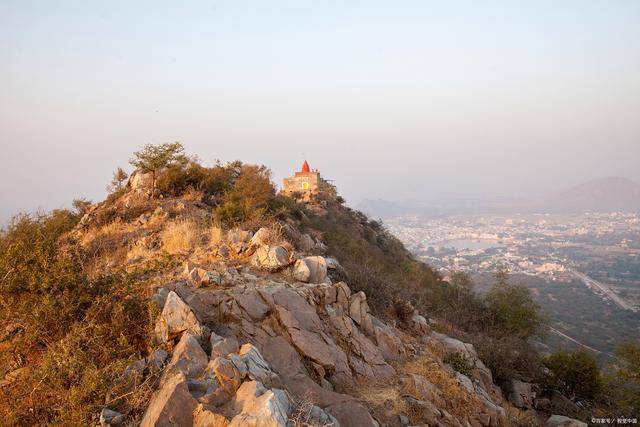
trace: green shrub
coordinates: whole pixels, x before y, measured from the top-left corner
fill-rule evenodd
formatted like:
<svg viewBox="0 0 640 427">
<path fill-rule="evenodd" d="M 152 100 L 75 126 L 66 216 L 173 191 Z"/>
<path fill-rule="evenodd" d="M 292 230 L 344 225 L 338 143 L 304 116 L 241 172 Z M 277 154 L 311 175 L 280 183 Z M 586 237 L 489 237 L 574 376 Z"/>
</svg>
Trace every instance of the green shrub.
<svg viewBox="0 0 640 427">
<path fill-rule="evenodd" d="M 602 389 L 603 384 L 603 380 L 595 358 L 589 353 L 583 350 L 578 350 L 571 353 L 564 351 L 559 351 L 546 358 L 543 363 L 550 372 L 546 380 L 546 385 L 552 389 L 558 390 L 568 395 L 586 399 L 592 399 L 597 396 Z"/>
<path fill-rule="evenodd" d="M 77 222 L 78 216 L 66 211 L 55 211 L 48 215 L 18 216 L 0 236 L 0 275 L 3 279 L 0 285 L 0 324 L 13 331 L 0 348 L 0 377 L 16 369 L 27 368 L 16 381 L 0 390 L 0 416 L 5 424 L 36 425 L 50 424 L 73 425 L 88 425 L 104 403 L 104 394 L 127 362 L 142 355 L 147 351 L 154 312 L 142 296 L 140 285 L 133 276 L 115 271 L 111 275 L 94 278 L 86 276 L 83 269 L 83 253 L 65 235 Z M 141 406 L 125 398 L 113 403 L 126 410 L 141 411 Z"/>
<path fill-rule="evenodd" d="M 541 313 L 540 307 L 533 299 L 528 288 L 523 286 L 510 284 L 499 278 L 498 283 L 495 284 L 486 296 L 486 303 L 490 317 L 490 326 L 495 332 L 504 336 L 515 336 L 523 339 L 527 339 L 534 336 L 543 336 L 546 330 L 547 320 L 545 316 Z"/>
<path fill-rule="evenodd" d="M 474 333 L 469 336 L 470 341 L 474 344 L 480 358 L 483 362 L 492 372 L 495 384 L 505 385 L 510 379 L 517 378 L 525 378 L 529 381 L 537 382 L 541 379 L 542 373 L 542 364 L 539 354 L 531 345 L 528 341 L 515 336 L 498 336 L 488 333 Z"/>
<path fill-rule="evenodd" d="M 203 166 L 194 161 L 192 161 L 185 165 L 175 165 L 164 170 L 159 176 L 157 183 L 157 188 L 162 194 L 172 196 L 179 196 L 183 194 L 190 188 L 201 191 L 208 196 L 218 196 L 222 194 L 232 186 L 234 177 L 234 172 L 231 167 L 219 165 L 209 168 Z"/>
<path fill-rule="evenodd" d="M 237 178 L 233 181 L 233 187 L 226 192 L 222 198 L 222 202 L 216 211 L 221 221 L 230 226 L 238 225 L 252 221 L 260 221 L 268 211 L 269 204 L 275 195 L 275 188 L 271 180 L 271 173 L 269 169 L 263 166 L 247 165 L 241 165 Z"/>
<path fill-rule="evenodd" d="M 606 381 L 603 400 L 609 407 L 611 413 L 631 415 L 632 414 L 640 414 L 640 344 L 636 342 L 631 342 L 621 345 L 617 350 L 617 369 L 613 375 Z"/>
<path fill-rule="evenodd" d="M 463 354 L 459 353 L 449 353 L 444 357 L 443 362 L 450 365 L 456 371 L 469 377 L 473 369 L 473 365 Z"/>
</svg>

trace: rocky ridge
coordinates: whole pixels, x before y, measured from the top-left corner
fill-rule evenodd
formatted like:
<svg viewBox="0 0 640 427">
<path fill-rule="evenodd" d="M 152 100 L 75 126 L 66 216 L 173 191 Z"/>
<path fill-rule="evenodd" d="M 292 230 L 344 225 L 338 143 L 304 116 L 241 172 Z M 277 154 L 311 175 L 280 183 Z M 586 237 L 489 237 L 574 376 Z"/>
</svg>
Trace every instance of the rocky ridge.
<svg viewBox="0 0 640 427">
<path fill-rule="evenodd" d="M 330 280 L 341 268 L 337 260 L 321 255 L 303 255 L 311 251 L 321 252 L 324 248 L 321 242 L 290 229 L 285 231 L 304 247 L 299 253 L 288 244 L 274 244 L 268 228 L 261 228 L 255 234 L 233 229 L 220 243 L 217 251 L 220 262 L 215 265 L 202 266 L 187 262 L 183 272 L 184 279 L 171 282 L 157 289 L 152 298 L 161 310 L 156 326 L 156 338 L 160 346 L 148 359 L 135 362 L 127 370 L 138 370 L 141 378 L 148 372 L 159 368 L 163 370 L 159 387 L 148 406 L 141 425 L 233 425 L 288 426 L 297 418 L 300 425 L 334 425 L 351 426 L 406 425 L 414 421 L 425 425 L 499 425 L 505 414 L 500 389 L 493 384 L 491 373 L 478 358 L 473 346 L 432 331 L 427 320 L 416 311 L 402 328 L 384 323 L 371 314 L 364 292 L 352 292 L 345 282 Z M 409 373 L 402 367 L 405 360 L 429 360 L 434 369 L 446 372 L 448 382 L 473 410 L 463 417 L 441 387 L 418 373 Z M 394 384 L 406 413 L 395 413 L 398 402 L 384 400 L 378 409 L 373 399 L 354 390 L 375 390 L 380 383 Z M 448 353 L 461 353 L 472 362 L 474 368 L 469 377 L 456 372 L 441 361 Z M 117 425 L 117 416 L 103 411 L 103 425 Z M 244 259 L 243 263 L 231 268 L 224 258 Z M 283 280 L 285 270 L 293 281 Z"/>
<path fill-rule="evenodd" d="M 146 358 L 134 362 L 122 373 L 122 381 L 136 388 L 153 375 L 160 378 L 140 424 L 145 425 L 248 426 L 392 426 L 399 425 L 492 426 L 509 424 L 512 412 L 520 413 L 504 397 L 472 345 L 432 330 L 431 322 L 416 310 L 403 321 L 386 323 L 371 314 L 364 292 L 353 292 L 344 280 L 346 273 L 336 258 L 331 257 L 320 236 L 298 231 L 292 222 L 275 223 L 256 231 L 216 229 L 207 253 L 185 252 L 182 271 L 156 288 L 151 298 L 160 310 L 155 330 L 157 348 Z M 189 202 L 166 200 L 152 212 L 144 212 L 134 221 L 138 227 L 131 235 L 132 248 L 142 248 L 142 255 L 158 249 L 162 224 L 176 214 L 204 217 L 202 209 L 191 210 Z M 524 383 L 515 385 L 508 399 L 524 411 L 538 407 L 534 392 Z M 121 425 L 127 417 L 105 406 L 100 416 L 101 425 Z M 444 362 L 452 355 L 463 359 L 471 368 L 463 374 Z M 139 192 L 133 183 L 130 191 L 116 203 L 133 204 Z M 81 227 L 91 226 L 100 210 L 99 206 L 91 210 L 81 222 Z M 143 256 L 131 256 L 131 250 L 126 258 L 131 265 L 145 260 Z"/>
</svg>

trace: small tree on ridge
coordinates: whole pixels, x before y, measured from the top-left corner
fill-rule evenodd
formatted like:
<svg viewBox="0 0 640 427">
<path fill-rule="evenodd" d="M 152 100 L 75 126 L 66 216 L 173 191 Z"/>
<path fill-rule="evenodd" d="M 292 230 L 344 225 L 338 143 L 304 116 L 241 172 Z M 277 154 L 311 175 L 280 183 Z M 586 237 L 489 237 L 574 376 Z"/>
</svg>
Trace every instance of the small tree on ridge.
<svg viewBox="0 0 640 427">
<path fill-rule="evenodd" d="M 159 171 L 168 167 L 185 164 L 188 160 L 184 152 L 184 147 L 178 141 L 173 143 L 165 143 L 160 145 L 146 144 L 141 150 L 134 152 L 134 157 L 130 160 L 130 164 L 142 172 L 152 174 L 152 184 L 151 199 L 155 196 L 156 183 L 157 175 Z"/>
</svg>

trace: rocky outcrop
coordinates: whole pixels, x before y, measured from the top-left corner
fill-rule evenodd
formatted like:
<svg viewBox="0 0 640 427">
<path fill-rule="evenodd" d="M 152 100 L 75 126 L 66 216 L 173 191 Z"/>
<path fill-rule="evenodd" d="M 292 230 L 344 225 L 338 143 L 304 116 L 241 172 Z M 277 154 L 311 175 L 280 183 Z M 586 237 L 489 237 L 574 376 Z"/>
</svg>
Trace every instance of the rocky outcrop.
<svg viewBox="0 0 640 427">
<path fill-rule="evenodd" d="M 317 283 L 325 283 L 327 279 L 327 267 L 326 260 L 320 256 L 310 256 L 297 260 L 293 269 L 293 277 L 300 282 L 319 284 Z"/>
<path fill-rule="evenodd" d="M 236 229 L 229 231 L 227 236 L 228 244 L 229 248 L 237 255 L 238 255 L 245 251 L 249 248 L 249 242 L 252 237 L 252 233 L 241 229 Z"/>
<path fill-rule="evenodd" d="M 196 336 L 190 331 L 185 331 L 182 335 L 160 382 L 161 386 L 153 396 L 142 421 L 141 426 L 162 426 L 183 425 L 206 426 L 235 426 L 286 427 L 294 408 L 294 403 L 283 389 L 275 387 L 281 382 L 278 374 L 274 372 L 256 347 L 248 343 L 238 349 L 237 342 L 232 338 L 224 338 L 212 333 L 214 343 L 210 357 L 199 346 Z M 312 416 L 320 420 L 336 420 L 317 406 Z M 118 414 L 105 408 L 103 416 L 112 420 Z"/>
<path fill-rule="evenodd" d="M 202 332 L 201 325 L 191 309 L 174 291 L 168 293 L 163 310 L 155 330 L 157 338 L 162 342 L 166 342 L 182 334 L 183 331 L 191 330 L 198 334 Z"/>
<path fill-rule="evenodd" d="M 536 393 L 534 390 L 534 384 L 524 382 L 517 380 L 512 380 L 510 386 L 511 390 L 509 394 L 509 399 L 516 407 L 526 409 L 533 409 L 536 398 Z"/>
<path fill-rule="evenodd" d="M 162 426 L 174 426 L 191 425 L 193 422 L 193 413 L 197 406 L 197 401 L 191 394 L 187 386 L 187 382 L 185 376 L 181 373 L 177 373 L 172 376 L 168 376 L 162 384 L 161 388 L 155 393 L 151 400 L 141 423 L 141 427 Z"/>
<path fill-rule="evenodd" d="M 162 311 L 156 326 L 157 338 L 162 347 L 154 351 L 147 360 L 135 362 L 140 375 L 163 374 L 144 417 L 143 425 L 250 426 L 285 426 L 293 419 L 351 427 L 370 427 L 378 425 L 364 402 L 340 391 L 355 390 L 367 384 L 402 383 L 404 403 L 419 412 L 422 421 L 430 425 L 497 425 L 504 416 L 499 389 L 492 383 L 492 375 L 479 358 L 473 346 L 445 335 L 432 332 L 427 319 L 416 311 L 411 312 L 399 329 L 371 315 L 366 294 L 353 291 L 343 282 L 332 283 L 328 273 L 344 271 L 335 259 L 316 255 L 301 257 L 286 241 L 279 245 L 269 229 L 261 228 L 254 234 L 238 229 L 229 231 L 214 247 L 226 246 L 232 259 L 226 266 L 219 260 L 208 266 L 199 259 L 197 265 L 187 261 L 180 275 L 184 280 L 168 283 L 152 297 Z M 454 386 L 482 409 L 473 417 L 459 420 L 444 408 L 451 409 L 442 385 L 433 384 L 424 376 L 395 369 L 413 356 L 430 352 L 431 347 L 438 347 L 440 354 L 461 354 L 473 366 L 468 376 L 458 373 L 438 362 Z M 311 250 L 318 250 L 318 240 L 301 234 L 299 238 Z"/>
<path fill-rule="evenodd" d="M 270 271 L 275 271 L 289 265 L 289 252 L 282 246 L 260 246 L 256 251 L 252 259 L 252 264 L 262 269 Z"/>
<path fill-rule="evenodd" d="M 138 170 L 132 172 L 130 176 L 126 185 L 130 190 L 146 193 L 150 191 L 152 187 L 153 183 L 153 174 L 149 172 L 145 173 Z"/>
<path fill-rule="evenodd" d="M 557 415 L 552 415 L 545 424 L 546 427 L 587 427 L 587 424 L 578 420 L 570 418 L 565 416 Z"/>
</svg>

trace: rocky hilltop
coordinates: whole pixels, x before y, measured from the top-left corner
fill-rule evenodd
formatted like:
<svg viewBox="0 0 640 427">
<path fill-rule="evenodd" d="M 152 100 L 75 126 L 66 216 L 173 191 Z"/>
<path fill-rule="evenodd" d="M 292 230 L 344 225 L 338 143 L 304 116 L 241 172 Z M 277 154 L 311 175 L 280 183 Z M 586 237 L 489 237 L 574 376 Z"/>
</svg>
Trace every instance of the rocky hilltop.
<svg viewBox="0 0 640 427">
<path fill-rule="evenodd" d="M 275 221 L 256 230 L 209 228 L 207 246 L 181 252 L 182 264 L 160 275 L 167 280 L 152 289 L 150 296 L 160 311 L 154 331 L 157 347 L 148 356 L 129 365 L 121 375 L 128 388 L 144 383 L 151 376 L 159 377 L 156 389 L 141 420 L 141 425 L 258 426 L 312 425 L 328 426 L 421 425 L 499 425 L 505 422 L 504 400 L 489 371 L 479 359 L 473 346 L 432 331 L 427 319 L 415 310 L 403 324 L 388 324 L 372 315 L 364 292 L 353 292 L 343 279 L 347 273 L 321 239 L 321 230 L 299 231 L 293 221 Z M 134 240 L 126 257 L 129 267 L 152 260 L 161 243 L 167 220 L 175 224 L 206 216 L 206 207 L 199 202 L 178 198 L 158 200 L 152 212 L 145 212 L 133 221 L 136 230 L 127 238 Z M 91 225 L 109 208 L 98 205 L 85 215 L 75 233 L 90 246 L 92 236 L 100 236 Z M 442 361 L 448 354 L 462 354 L 474 364 L 468 376 L 457 372 Z M 145 180 L 135 176 L 130 182 L 130 191 L 115 204 L 127 205 L 146 191 Z M 348 209 L 325 202 L 305 206 L 308 215 L 329 216 L 333 209 Z M 115 425 L 124 417 L 113 408 L 105 408 L 100 416 L 103 424 Z"/>
<path fill-rule="evenodd" d="M 473 345 L 433 331 L 428 320 L 415 309 L 403 321 L 385 322 L 371 314 L 364 291 L 354 292 L 343 279 L 349 275 L 322 241 L 322 230 L 301 231 L 290 217 L 253 230 L 210 228 L 208 246 L 180 253 L 183 263 L 170 272 L 171 279 L 155 287 L 151 296 L 160 311 L 155 328 L 157 347 L 147 358 L 136 361 L 126 368 L 122 379 L 133 387 L 154 375 L 160 379 L 141 420 L 141 425 L 254 426 L 283 426 L 287 425 L 338 426 L 413 425 L 492 426 L 508 424 L 518 410 L 505 400 L 499 387 L 494 384 L 491 372 L 478 357 Z M 159 201 L 154 211 L 143 213 L 134 221 L 141 236 L 132 246 L 145 249 L 126 254 L 131 265 L 153 259 L 154 247 L 161 243 L 166 225 L 158 226 L 170 218 L 174 224 L 206 216 L 206 206 L 184 198 Z M 368 219 L 339 205 L 326 200 L 304 205 L 304 215 L 320 217 L 334 215 L 336 209 L 353 218 L 364 235 Z M 118 202 L 125 204 L 146 191 L 145 180 L 135 174 L 129 185 L 131 191 Z M 469 361 L 471 368 L 465 375 L 444 362 L 454 356 Z M 77 232 L 81 234 L 102 213 L 100 205 L 84 217 Z M 122 414 L 106 407 L 100 416 L 103 424 L 114 424 Z M 381 230 L 368 240 L 379 241 L 392 238 Z M 532 400 L 532 391 L 524 390 L 520 400 Z M 518 406 L 534 405 L 531 401 Z"/>
<path fill-rule="evenodd" d="M 91 278 L 87 290 L 112 289 L 102 283 L 113 271 L 142 285 L 119 300 L 103 293 L 90 298 L 108 301 L 96 314 L 90 308 L 53 350 L 42 365 L 50 371 L 34 369 L 25 394 L 43 388 L 41 377 L 65 375 L 66 387 L 79 380 L 92 392 L 61 397 L 76 402 L 104 401 L 93 410 L 95 425 L 192 426 L 495 426 L 521 424 L 584 425 L 577 421 L 537 411 L 550 403 L 537 397 L 533 385 L 514 380 L 507 389 L 499 387 L 473 344 L 451 337 L 452 326 L 415 308 L 426 287 L 444 284 L 430 268 L 414 260 L 399 242 L 379 224 L 344 206 L 333 192 L 303 201 L 271 194 L 263 201 L 264 189 L 273 188 L 264 169 L 235 163 L 212 171 L 234 177 L 234 189 L 226 189 L 223 197 L 188 183 L 197 168 L 166 183 L 147 173 L 135 172 L 125 186 L 114 191 L 105 202 L 82 205 L 80 219 L 60 240 L 59 249 L 64 254 L 82 253 L 81 273 Z M 115 360 L 105 381 L 79 376 L 78 352 L 95 352 L 95 360 Z M 75 418 L 65 418 L 65 408 L 29 403 L 24 413 L 36 420 L 83 420 L 82 412 Z M 123 315 L 133 306 L 138 307 L 138 295 L 149 302 L 150 319 L 147 337 L 143 314 Z M 7 372 L 2 387 L 17 387 L 28 368 L 24 367 Z M 10 343 L 28 327 L 10 325 L 2 341 Z M 109 321 L 123 326 L 116 337 L 110 336 Z M 131 334 L 137 340 L 135 345 L 120 346 Z M 107 348 L 95 331 L 120 350 Z M 87 337 L 82 333 L 90 327 L 93 332 Z M 242 187 L 242 197 L 233 191 Z"/>
</svg>

